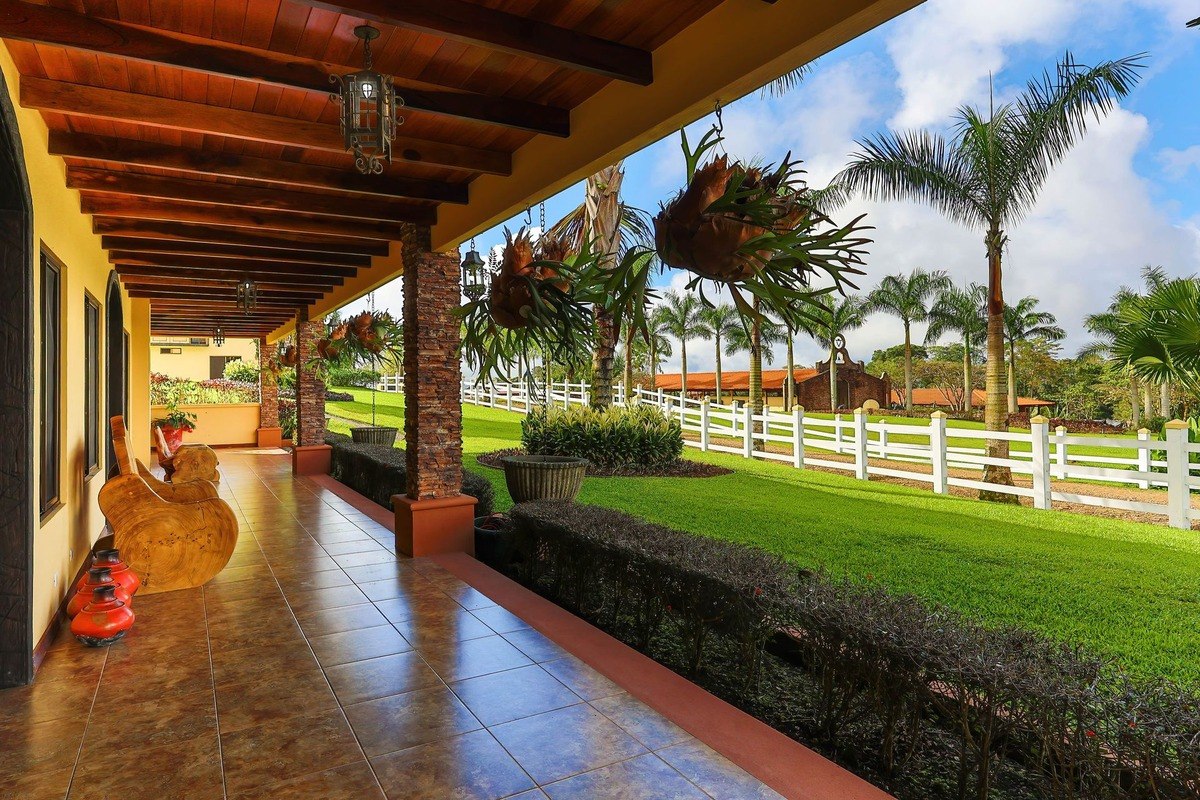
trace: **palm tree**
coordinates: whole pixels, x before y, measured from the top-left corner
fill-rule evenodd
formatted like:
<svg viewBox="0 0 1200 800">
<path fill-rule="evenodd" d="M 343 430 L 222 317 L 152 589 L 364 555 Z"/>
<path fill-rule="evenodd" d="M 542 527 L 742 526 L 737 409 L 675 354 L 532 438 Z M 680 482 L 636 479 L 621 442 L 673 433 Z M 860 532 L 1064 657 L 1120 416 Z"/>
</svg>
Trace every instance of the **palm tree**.
<svg viewBox="0 0 1200 800">
<path fill-rule="evenodd" d="M 1066 333 L 1057 323 L 1055 315 L 1049 312 L 1037 311 L 1038 299 L 1031 296 L 1023 298 L 1014 305 L 1005 307 L 1005 336 L 1008 349 L 1008 404 L 1009 414 L 1018 412 L 1017 401 L 1015 355 L 1015 342 L 1020 341 L 1039 339 L 1049 342 L 1058 342 L 1065 338 Z"/>
<path fill-rule="evenodd" d="M 1119 307 L 1116 313 L 1119 321 L 1111 350 L 1117 361 L 1128 365 L 1134 373 L 1149 381 L 1162 383 L 1177 382 L 1194 394 L 1200 387 L 1200 281 L 1195 276 L 1166 281 L 1154 288 L 1144 297 L 1135 297 Z"/>
<path fill-rule="evenodd" d="M 882 134 L 860 143 L 861 149 L 834 182 L 879 200 L 918 200 L 928 203 L 952 220 L 984 232 L 988 267 L 987 388 L 986 428 L 1005 431 L 1004 311 L 1002 258 L 1007 242 L 1007 230 L 1022 219 L 1034 205 L 1050 171 L 1086 132 L 1088 122 L 1109 112 L 1136 84 L 1142 64 L 1141 55 L 1108 62 L 1089 68 L 1076 64 L 1068 51 L 1054 73 L 1046 71 L 1011 102 L 984 110 L 965 106 L 956 111 L 953 137 L 930 131 Z M 1011 485 L 1011 469 L 988 464 L 984 480 Z M 988 456 L 1006 459 L 1009 448 L 1006 440 L 988 440 Z M 1016 501 L 1015 496 L 992 497 L 987 498 Z"/>
<path fill-rule="evenodd" d="M 742 329 L 736 309 L 730 305 L 723 304 L 704 308 L 700 312 L 700 320 L 705 330 L 704 338 L 713 340 L 715 349 L 715 387 L 716 401 L 719 405 L 722 401 L 722 344 Z"/>
<path fill-rule="evenodd" d="M 1096 356 L 1110 360 L 1128 375 L 1131 412 L 1131 424 L 1134 428 L 1141 426 L 1141 401 L 1138 376 L 1130 369 L 1127 361 L 1122 361 L 1115 352 L 1116 340 L 1127 323 L 1124 311 L 1139 300 L 1139 296 L 1129 287 L 1120 287 L 1113 296 L 1105 312 L 1088 315 L 1084 321 L 1085 328 L 1096 338 L 1079 350 L 1078 357 Z"/>
<path fill-rule="evenodd" d="M 647 317 L 647 333 L 645 343 L 649 360 L 649 371 L 652 384 L 651 388 L 655 388 L 658 371 L 663 359 L 672 355 L 673 351 L 669 337 L 665 311 L 661 306 L 653 310 Z"/>
<path fill-rule="evenodd" d="M 731 357 L 741 352 L 748 352 L 749 358 L 748 403 L 755 414 L 762 413 L 764 406 L 764 400 L 762 388 L 762 365 L 764 361 L 768 364 L 773 364 L 775 356 L 771 346 L 783 341 L 782 327 L 758 314 L 751 316 L 740 316 L 740 323 L 729 332 L 725 350 L 726 355 Z"/>
<path fill-rule="evenodd" d="M 930 301 L 938 294 L 951 286 L 949 278 L 945 271 L 928 271 L 917 269 L 908 275 L 898 274 L 884 277 L 868 297 L 871 310 L 888 313 L 901 319 L 904 329 L 904 360 L 905 406 L 908 411 L 912 411 L 912 392 L 913 388 L 911 327 L 914 322 L 924 322 L 928 319 Z"/>
<path fill-rule="evenodd" d="M 925 342 L 929 345 L 949 333 L 958 333 L 963 345 L 963 397 L 961 411 L 970 412 L 973 389 L 971 370 L 973 351 L 988 332 L 987 304 L 988 288 L 980 283 L 973 283 L 964 289 L 952 286 L 939 294 L 929 311 Z"/>
<path fill-rule="evenodd" d="M 706 334 L 706 329 L 700 318 L 701 302 L 696 295 L 689 292 L 682 293 L 673 291 L 666 293 L 661 309 L 666 332 L 681 342 L 681 391 L 687 393 L 687 343 L 689 339 L 704 338 Z"/>
<path fill-rule="evenodd" d="M 811 304 L 809 311 L 810 322 L 805 327 L 805 331 L 829 352 L 829 374 L 831 411 L 838 410 L 837 379 L 837 351 L 844 341 L 845 334 L 863 326 L 871 310 L 871 306 L 865 298 L 855 295 L 848 295 L 838 298 L 831 295 L 825 297 L 821 305 Z"/>
</svg>

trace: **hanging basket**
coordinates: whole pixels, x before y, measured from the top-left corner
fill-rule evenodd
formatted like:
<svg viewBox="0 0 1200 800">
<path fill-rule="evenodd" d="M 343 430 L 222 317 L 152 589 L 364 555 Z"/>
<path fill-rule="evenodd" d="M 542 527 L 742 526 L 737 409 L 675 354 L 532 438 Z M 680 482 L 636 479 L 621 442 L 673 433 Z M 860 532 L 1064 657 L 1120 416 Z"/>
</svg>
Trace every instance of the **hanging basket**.
<svg viewBox="0 0 1200 800">
<path fill-rule="evenodd" d="M 382 426 L 363 426 L 350 428 L 351 438 L 356 443 L 382 445 L 390 447 L 394 445 L 398 435 L 398 428 Z"/>
</svg>

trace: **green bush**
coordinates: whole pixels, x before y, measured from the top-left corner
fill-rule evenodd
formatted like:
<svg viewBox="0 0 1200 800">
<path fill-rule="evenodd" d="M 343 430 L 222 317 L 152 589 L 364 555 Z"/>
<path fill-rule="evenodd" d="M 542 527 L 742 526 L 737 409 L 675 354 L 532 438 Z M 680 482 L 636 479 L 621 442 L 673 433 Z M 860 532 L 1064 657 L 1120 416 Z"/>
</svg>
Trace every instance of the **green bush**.
<svg viewBox="0 0 1200 800">
<path fill-rule="evenodd" d="M 548 410 L 528 416 L 522 423 L 522 444 L 527 453 L 538 455 L 574 456 L 586 459 L 596 466 L 603 468 L 666 466 L 679 459 L 684 447 L 681 427 L 677 421 L 666 417 L 658 409 L 647 406 L 599 410 L 578 406 L 565 410 Z"/>
<path fill-rule="evenodd" d="M 248 362 L 240 358 L 233 361 L 227 362 L 224 368 L 223 377 L 228 380 L 257 384 L 260 380 L 260 369 L 257 364 Z"/>
<path fill-rule="evenodd" d="M 380 375 L 378 371 L 369 369 L 333 367 L 329 371 L 325 382 L 328 386 L 351 387 L 369 388 L 379 381 Z"/>
<path fill-rule="evenodd" d="M 1166 417 L 1158 416 L 1152 416 L 1144 420 L 1143 426 L 1151 432 L 1151 433 L 1158 434 L 1162 432 L 1167 421 L 1168 421 Z"/>
</svg>

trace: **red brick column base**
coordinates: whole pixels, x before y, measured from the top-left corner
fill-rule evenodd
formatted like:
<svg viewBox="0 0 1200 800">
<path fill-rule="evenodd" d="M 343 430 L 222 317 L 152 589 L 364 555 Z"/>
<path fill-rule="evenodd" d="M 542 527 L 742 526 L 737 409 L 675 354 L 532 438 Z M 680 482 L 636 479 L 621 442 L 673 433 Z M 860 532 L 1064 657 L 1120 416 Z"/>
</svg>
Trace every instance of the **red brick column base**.
<svg viewBox="0 0 1200 800">
<path fill-rule="evenodd" d="M 299 446 L 294 446 L 292 451 L 293 469 L 293 475 L 300 475 L 329 474 L 331 468 L 332 452 L 332 446 L 321 444 L 323 445 Z"/>
<path fill-rule="evenodd" d="M 393 495 L 392 501 L 395 512 L 395 534 L 397 551 L 412 558 L 444 553 L 459 552 L 474 556 L 474 525 L 476 498 L 460 494 L 451 497 L 423 500 L 414 500 L 404 495 Z"/>
</svg>

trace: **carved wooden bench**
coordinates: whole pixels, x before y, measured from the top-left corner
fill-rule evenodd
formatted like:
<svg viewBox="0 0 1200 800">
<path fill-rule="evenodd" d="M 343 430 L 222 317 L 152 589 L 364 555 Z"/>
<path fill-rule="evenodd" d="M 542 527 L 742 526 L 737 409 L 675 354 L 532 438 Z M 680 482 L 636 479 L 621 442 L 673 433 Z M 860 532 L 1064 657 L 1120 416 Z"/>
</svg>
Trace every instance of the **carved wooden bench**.
<svg viewBox="0 0 1200 800">
<path fill-rule="evenodd" d="M 176 451 L 171 450 L 160 427 L 156 425 L 152 427 L 156 437 L 156 447 L 160 466 L 164 469 L 168 481 L 172 483 L 185 483 L 199 479 L 216 483 L 220 481 L 220 474 L 217 468 L 219 461 L 215 451 L 203 444 L 183 444 Z"/>
<path fill-rule="evenodd" d="M 142 463 L 131 458 L 123 418 L 117 415 L 110 420 L 119 473 L 105 483 L 99 494 L 99 504 L 112 532 L 113 546 L 120 550 L 122 557 L 143 579 L 142 592 L 151 593 L 200 586 L 220 572 L 229 560 L 237 541 L 238 527 L 236 516 L 228 504 L 217 496 L 217 488 L 212 482 L 198 479 L 183 483 L 166 484 L 153 476 Z"/>
</svg>

